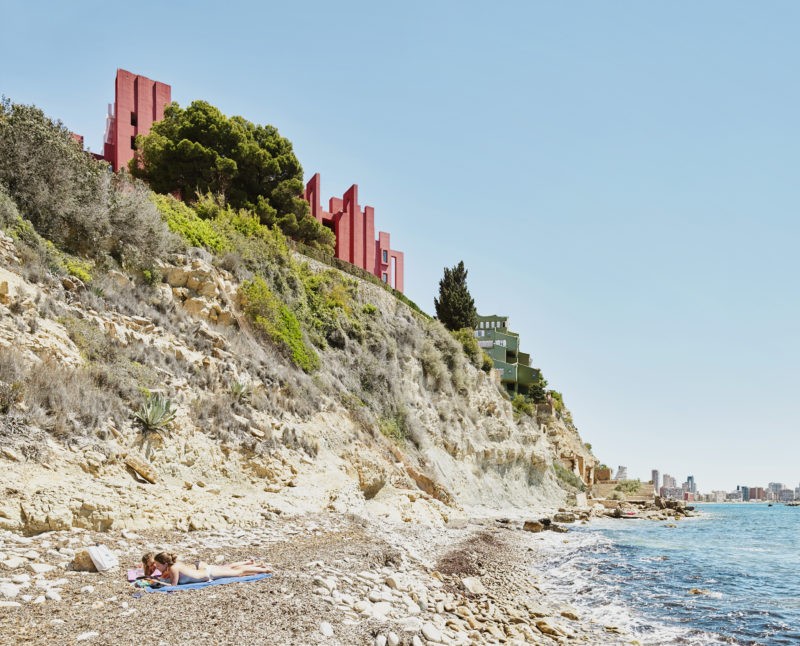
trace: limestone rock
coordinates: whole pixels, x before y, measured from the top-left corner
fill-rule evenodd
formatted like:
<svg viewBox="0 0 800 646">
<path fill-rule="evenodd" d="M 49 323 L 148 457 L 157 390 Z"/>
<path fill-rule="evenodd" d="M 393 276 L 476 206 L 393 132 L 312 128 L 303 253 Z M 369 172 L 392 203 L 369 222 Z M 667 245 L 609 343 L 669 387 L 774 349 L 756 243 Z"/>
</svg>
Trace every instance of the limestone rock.
<svg viewBox="0 0 800 646">
<path fill-rule="evenodd" d="M 543 531 L 545 528 L 543 524 L 537 521 L 525 521 L 523 526 L 523 530 L 526 531 L 536 533 Z"/>
<path fill-rule="evenodd" d="M 141 477 L 148 482 L 155 485 L 158 481 L 158 477 L 156 471 L 150 463 L 134 455 L 128 454 L 125 458 L 125 464 L 129 467 Z"/>
<path fill-rule="evenodd" d="M 476 595 L 482 595 L 487 593 L 486 589 L 478 577 L 466 577 L 462 579 L 462 584 L 465 589 L 470 593 Z"/>
<path fill-rule="evenodd" d="M 87 550 L 82 550 L 76 553 L 70 565 L 71 569 L 76 571 L 91 572 L 97 572 L 97 569 Z"/>
</svg>

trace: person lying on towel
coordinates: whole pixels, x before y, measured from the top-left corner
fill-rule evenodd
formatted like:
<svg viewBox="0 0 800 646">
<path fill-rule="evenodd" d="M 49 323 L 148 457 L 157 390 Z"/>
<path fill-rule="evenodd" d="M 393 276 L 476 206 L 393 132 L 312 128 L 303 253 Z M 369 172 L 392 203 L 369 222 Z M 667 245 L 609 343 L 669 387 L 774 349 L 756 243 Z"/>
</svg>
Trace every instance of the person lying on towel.
<svg viewBox="0 0 800 646">
<path fill-rule="evenodd" d="M 221 578 L 247 576 L 256 574 L 271 573 L 272 569 L 264 564 L 248 562 L 240 562 L 227 565 L 211 565 L 202 561 L 198 561 L 194 563 L 187 563 L 179 560 L 174 553 L 160 552 L 154 556 L 154 562 L 161 571 L 160 579 L 169 581 L 171 585 L 178 585 L 210 581 Z"/>
</svg>

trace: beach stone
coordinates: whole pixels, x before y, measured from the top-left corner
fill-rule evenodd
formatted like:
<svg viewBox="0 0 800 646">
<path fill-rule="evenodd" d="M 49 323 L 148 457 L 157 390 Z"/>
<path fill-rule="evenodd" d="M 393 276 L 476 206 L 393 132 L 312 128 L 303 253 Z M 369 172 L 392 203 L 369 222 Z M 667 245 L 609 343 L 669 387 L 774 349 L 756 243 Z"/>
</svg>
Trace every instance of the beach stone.
<svg viewBox="0 0 800 646">
<path fill-rule="evenodd" d="M 363 599 L 358 601 L 354 605 L 354 609 L 358 612 L 363 614 L 369 611 L 372 605 L 369 601 Z"/>
<path fill-rule="evenodd" d="M 8 599 L 16 597 L 18 595 L 20 588 L 12 583 L 0 583 L 0 596 Z"/>
<path fill-rule="evenodd" d="M 374 604 L 373 604 L 371 612 L 373 617 L 379 619 L 385 618 L 387 614 L 391 611 L 392 607 L 391 603 L 385 602 L 379 602 Z"/>
<path fill-rule="evenodd" d="M 419 637 L 418 635 L 414 635 L 412 639 L 412 646 L 424 646 L 423 642 L 422 641 Z"/>
<path fill-rule="evenodd" d="M 86 641 L 94 638 L 100 636 L 100 633 L 96 631 L 87 631 L 76 636 L 76 641 Z"/>
<path fill-rule="evenodd" d="M 578 615 L 574 612 L 570 610 L 562 610 L 560 613 L 561 616 L 574 621 L 578 621 L 579 619 Z"/>
<path fill-rule="evenodd" d="M 543 620 L 539 620 L 534 623 L 541 633 L 551 636 L 561 636 L 562 634 L 559 630 L 555 628 Z"/>
<path fill-rule="evenodd" d="M 375 638 L 374 642 L 374 646 L 386 646 L 387 640 L 387 638 L 383 635 L 379 635 Z"/>
<path fill-rule="evenodd" d="M 487 593 L 486 589 L 478 577 L 466 577 L 462 579 L 462 585 L 469 593 L 477 595 L 482 595 Z"/>
<path fill-rule="evenodd" d="M 55 566 L 47 564 L 39 563 L 29 563 L 28 568 L 36 574 L 43 574 L 51 571 L 55 569 Z"/>
<path fill-rule="evenodd" d="M 27 563 L 26 559 L 17 556 L 13 556 L 2 562 L 3 568 L 9 570 L 13 570 L 18 569 L 22 567 Z"/>
<path fill-rule="evenodd" d="M 18 602 L 10 601 L 0 601 L 0 608 L 16 608 L 21 607 L 22 604 Z"/>
<path fill-rule="evenodd" d="M 689 590 L 689 594 L 696 595 L 706 595 L 710 594 L 710 590 L 697 588 L 693 588 Z"/>
<path fill-rule="evenodd" d="M 321 587 L 325 588 L 328 592 L 332 592 L 336 588 L 337 584 L 335 580 L 332 577 L 326 578 L 319 576 L 315 576 L 313 580 L 314 584 Z"/>
<path fill-rule="evenodd" d="M 431 623 L 429 622 L 422 625 L 422 632 L 425 638 L 429 641 L 436 643 L 441 643 L 442 639 L 442 632 Z"/>
<path fill-rule="evenodd" d="M 59 590 L 55 588 L 49 588 L 45 593 L 45 598 L 54 601 L 61 601 L 62 599 L 61 595 Z"/>
<path fill-rule="evenodd" d="M 564 523 L 572 523 L 576 521 L 576 517 L 573 513 L 567 512 L 556 513 L 553 517 L 553 522 Z"/>
<path fill-rule="evenodd" d="M 31 579 L 30 575 L 26 573 L 22 573 L 14 576 L 11 579 L 13 583 L 20 584 L 28 583 Z"/>
<path fill-rule="evenodd" d="M 97 572 L 97 569 L 87 550 L 82 550 L 77 552 L 76 552 L 74 557 L 70 564 L 71 570 L 86 572 Z"/>
<path fill-rule="evenodd" d="M 400 642 L 399 636 L 394 632 L 389 632 L 387 638 L 387 642 L 388 646 L 399 646 Z"/>
<path fill-rule="evenodd" d="M 36 560 L 40 558 L 40 554 L 37 551 L 33 550 L 29 550 L 23 554 L 24 557 L 29 560 Z"/>
<path fill-rule="evenodd" d="M 334 630 L 331 624 L 327 621 L 323 621 L 320 625 L 320 631 L 323 636 L 327 638 L 334 636 Z"/>
<path fill-rule="evenodd" d="M 385 583 L 389 588 L 399 590 L 406 590 L 408 586 L 402 576 L 398 574 L 392 574 L 386 578 Z"/>
<path fill-rule="evenodd" d="M 545 527 L 541 522 L 535 521 L 525 521 L 523 525 L 523 530 L 526 531 L 536 533 L 543 531 Z"/>
</svg>

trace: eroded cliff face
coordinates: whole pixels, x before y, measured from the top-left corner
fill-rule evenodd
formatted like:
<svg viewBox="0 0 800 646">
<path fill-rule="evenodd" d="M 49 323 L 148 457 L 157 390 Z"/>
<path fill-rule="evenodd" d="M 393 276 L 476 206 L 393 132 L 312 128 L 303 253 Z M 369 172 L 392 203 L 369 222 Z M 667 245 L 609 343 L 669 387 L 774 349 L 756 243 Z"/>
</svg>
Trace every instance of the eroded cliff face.
<svg viewBox="0 0 800 646">
<path fill-rule="evenodd" d="M 76 526 L 97 529 L 157 527 L 195 529 L 257 524 L 277 514 L 325 509 L 383 515 L 408 521 L 438 523 L 466 514 L 556 507 L 565 497 L 551 466 L 569 444 L 573 453 L 583 446 L 577 433 L 545 431 L 530 417 L 515 418 L 494 377 L 475 368 L 449 333 L 375 285 L 351 279 L 356 324 L 345 330 L 328 331 L 328 346 L 320 351 L 321 367 L 309 376 L 252 331 L 240 310 L 238 281 L 202 252 L 176 257 L 160 268 L 162 280 L 150 286 L 116 271 L 95 278 L 89 287 L 74 278 L 35 277 L 18 256 L 12 239 L 0 235 L 0 527 L 31 533 Z M 161 431 L 145 433 L 132 417 L 143 388 L 162 393 L 178 408 L 175 420 Z"/>
</svg>

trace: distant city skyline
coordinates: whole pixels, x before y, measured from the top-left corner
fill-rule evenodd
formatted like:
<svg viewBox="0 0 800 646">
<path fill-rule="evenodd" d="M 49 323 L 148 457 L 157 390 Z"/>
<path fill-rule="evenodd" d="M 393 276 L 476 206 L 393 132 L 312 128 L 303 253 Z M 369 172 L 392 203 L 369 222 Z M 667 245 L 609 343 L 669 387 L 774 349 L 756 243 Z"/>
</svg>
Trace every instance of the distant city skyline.
<svg viewBox="0 0 800 646">
<path fill-rule="evenodd" d="M 675 473 L 693 474 L 706 490 L 727 489 L 733 477 L 745 482 L 793 481 L 800 444 L 800 373 L 800 301 L 793 297 L 800 268 L 800 185 L 797 181 L 800 122 L 797 118 L 800 4 L 786 0 L 758 4 L 734 0 L 680 3 L 509 2 L 500 7 L 451 1 L 372 5 L 360 3 L 237 3 L 235 8 L 199 0 L 190 6 L 141 0 L 134 5 L 4 1 L 0 59 L 0 92 L 17 102 L 37 105 L 100 150 L 117 67 L 171 84 L 178 104 L 204 98 L 225 113 L 276 126 L 292 143 L 308 178 L 320 171 L 328 194 L 338 195 L 356 181 L 361 204 L 373 206 L 406 260 L 405 294 L 430 314 L 443 269 L 463 261 L 479 313 L 507 315 L 552 388 L 562 392 L 582 437 L 604 464 L 626 464 L 631 475 L 644 478 L 657 460 Z M 330 33 L 348 33 L 332 45 Z"/>
</svg>

